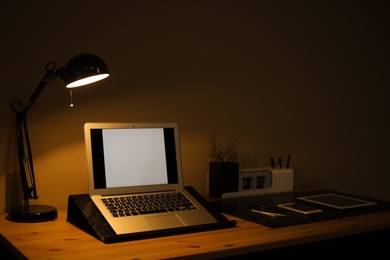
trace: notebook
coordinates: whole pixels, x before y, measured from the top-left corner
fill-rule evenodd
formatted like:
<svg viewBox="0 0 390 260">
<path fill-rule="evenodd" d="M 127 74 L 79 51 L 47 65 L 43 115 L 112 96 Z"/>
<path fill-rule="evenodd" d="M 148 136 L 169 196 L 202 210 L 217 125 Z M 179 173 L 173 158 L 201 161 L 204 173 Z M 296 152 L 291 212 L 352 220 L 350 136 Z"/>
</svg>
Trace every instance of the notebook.
<svg viewBox="0 0 390 260">
<path fill-rule="evenodd" d="M 114 231 L 118 235 L 204 225 L 217 223 L 218 219 L 212 214 L 189 192 L 184 187 L 181 160 L 178 124 L 174 123 L 133 123 L 92 122 L 84 124 L 84 130 L 87 164 L 89 179 L 89 196 L 95 206 Z M 141 205 L 149 201 L 161 203 L 155 208 L 147 208 Z M 179 201 L 179 206 L 174 206 L 164 200 Z M 137 204 L 129 209 L 122 206 L 129 202 Z M 115 206 L 113 202 L 119 202 L 120 206 Z"/>
</svg>

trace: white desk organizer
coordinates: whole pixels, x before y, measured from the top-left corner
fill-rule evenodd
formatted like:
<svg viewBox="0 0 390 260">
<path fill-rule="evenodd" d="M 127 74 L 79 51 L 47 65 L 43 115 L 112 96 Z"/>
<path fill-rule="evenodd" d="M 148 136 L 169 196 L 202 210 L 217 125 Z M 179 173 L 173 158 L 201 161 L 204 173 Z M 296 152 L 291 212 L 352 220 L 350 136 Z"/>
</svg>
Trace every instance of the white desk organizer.
<svg viewBox="0 0 390 260">
<path fill-rule="evenodd" d="M 231 192 L 222 194 L 222 199 L 249 196 L 275 193 L 288 192 L 293 190 L 293 171 L 290 167 L 289 169 L 281 168 L 274 169 L 267 167 L 268 168 L 244 169 L 240 170 L 239 177 L 238 186 L 239 184 L 238 192 Z"/>
</svg>

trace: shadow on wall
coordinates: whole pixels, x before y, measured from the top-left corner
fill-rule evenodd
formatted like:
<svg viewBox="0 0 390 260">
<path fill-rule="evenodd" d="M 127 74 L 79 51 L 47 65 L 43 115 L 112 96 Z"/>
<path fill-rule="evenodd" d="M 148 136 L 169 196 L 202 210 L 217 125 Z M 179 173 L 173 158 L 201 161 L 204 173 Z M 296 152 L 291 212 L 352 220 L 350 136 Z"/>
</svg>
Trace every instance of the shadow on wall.
<svg viewBox="0 0 390 260">
<path fill-rule="evenodd" d="M 5 209 L 7 212 L 9 208 L 14 206 L 21 205 L 22 201 L 22 192 L 20 175 L 19 170 L 18 172 L 19 167 L 17 163 L 16 140 L 16 132 L 11 111 L 6 115 L 9 116 L 6 121 L 4 125 L 8 127 L 4 127 L 3 130 L 5 134 L 4 143 L 5 152 L 3 158 L 3 166 L 2 171 L 4 175 L 5 189 Z"/>
<path fill-rule="evenodd" d="M 23 201 L 21 182 L 21 177 L 19 172 L 14 172 L 6 174 L 6 184 L 5 182 L 6 187 L 6 191 L 5 198 L 6 198 L 5 211 L 7 211 L 8 212 L 10 208 L 22 205 Z"/>
</svg>

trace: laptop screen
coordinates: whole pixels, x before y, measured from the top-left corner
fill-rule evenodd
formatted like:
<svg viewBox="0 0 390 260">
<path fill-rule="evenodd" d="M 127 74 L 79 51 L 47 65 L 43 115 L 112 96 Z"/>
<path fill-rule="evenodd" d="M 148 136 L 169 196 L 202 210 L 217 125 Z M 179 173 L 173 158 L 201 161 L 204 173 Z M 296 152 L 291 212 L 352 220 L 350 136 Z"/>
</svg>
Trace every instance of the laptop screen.
<svg viewBox="0 0 390 260">
<path fill-rule="evenodd" d="M 90 129 L 90 133 L 92 153 L 92 160 L 94 188 L 97 189 L 129 187 L 168 184 L 174 184 L 179 183 L 176 157 L 174 127 L 140 128 L 130 128 L 96 128 Z"/>
</svg>

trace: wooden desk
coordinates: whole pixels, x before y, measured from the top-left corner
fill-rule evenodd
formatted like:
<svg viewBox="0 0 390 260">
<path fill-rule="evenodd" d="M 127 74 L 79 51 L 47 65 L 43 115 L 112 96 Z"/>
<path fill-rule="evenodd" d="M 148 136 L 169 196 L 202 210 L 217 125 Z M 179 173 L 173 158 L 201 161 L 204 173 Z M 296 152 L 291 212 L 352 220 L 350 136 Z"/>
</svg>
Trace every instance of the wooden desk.
<svg viewBox="0 0 390 260">
<path fill-rule="evenodd" d="M 228 219 L 237 219 L 237 226 L 233 228 L 149 239 L 111 244 L 105 244 L 84 232 L 66 221 L 66 209 L 59 209 L 59 218 L 51 222 L 35 223 L 14 223 L 5 219 L 6 214 L 0 214 L 0 233 L 6 238 L 29 259 L 144 259 L 183 258 L 206 259 L 241 255 L 309 243 L 386 229 L 390 229 L 390 211 L 385 211 L 352 217 L 274 229 L 233 217 L 227 215 Z"/>
</svg>

